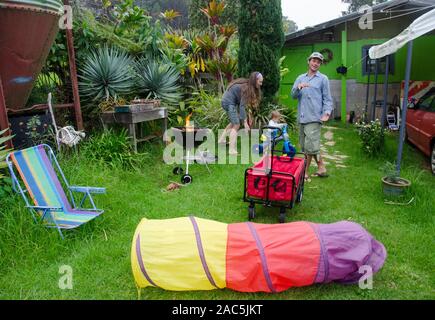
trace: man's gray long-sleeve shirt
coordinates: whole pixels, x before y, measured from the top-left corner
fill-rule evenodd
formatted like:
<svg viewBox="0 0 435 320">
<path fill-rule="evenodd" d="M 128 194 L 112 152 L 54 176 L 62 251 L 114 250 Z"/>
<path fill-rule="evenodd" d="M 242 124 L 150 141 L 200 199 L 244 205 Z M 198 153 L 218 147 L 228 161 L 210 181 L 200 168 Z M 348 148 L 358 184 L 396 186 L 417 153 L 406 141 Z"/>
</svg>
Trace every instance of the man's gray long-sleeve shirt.
<svg viewBox="0 0 435 320">
<path fill-rule="evenodd" d="M 321 117 L 327 114 L 330 115 L 333 109 L 333 103 L 330 90 L 329 80 L 326 75 L 317 72 L 316 74 L 310 77 L 308 73 L 300 75 L 296 80 L 290 94 L 294 99 L 298 99 L 298 123 L 302 124 L 314 122 L 321 122 Z M 310 87 L 306 87 L 300 90 L 297 88 L 300 83 L 308 83 Z"/>
</svg>

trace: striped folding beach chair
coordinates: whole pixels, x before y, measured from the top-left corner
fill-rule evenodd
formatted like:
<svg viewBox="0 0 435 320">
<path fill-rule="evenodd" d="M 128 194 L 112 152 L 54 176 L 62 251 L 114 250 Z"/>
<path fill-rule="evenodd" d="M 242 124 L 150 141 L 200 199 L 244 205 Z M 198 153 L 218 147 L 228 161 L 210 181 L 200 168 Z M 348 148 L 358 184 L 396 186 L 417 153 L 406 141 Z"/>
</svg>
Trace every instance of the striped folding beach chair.
<svg viewBox="0 0 435 320">
<path fill-rule="evenodd" d="M 62 238 L 63 236 L 61 229 L 73 229 L 95 218 L 104 212 L 101 210 L 97 209 L 90 193 L 96 193 L 100 194 L 106 192 L 105 188 L 70 186 L 67 181 L 51 148 L 47 145 L 39 145 L 22 150 L 11 152 L 6 159 L 12 178 L 15 191 L 19 192 L 22 196 L 35 221 L 39 219 L 48 227 L 57 228 Z M 76 205 L 73 195 L 73 191 L 83 194 L 79 206 Z M 83 208 L 84 203 L 88 199 L 93 208 L 87 209 Z M 64 191 L 64 187 L 67 189 L 70 197 L 71 204 Z M 58 173 L 62 179 L 63 187 L 58 178 Z"/>
</svg>

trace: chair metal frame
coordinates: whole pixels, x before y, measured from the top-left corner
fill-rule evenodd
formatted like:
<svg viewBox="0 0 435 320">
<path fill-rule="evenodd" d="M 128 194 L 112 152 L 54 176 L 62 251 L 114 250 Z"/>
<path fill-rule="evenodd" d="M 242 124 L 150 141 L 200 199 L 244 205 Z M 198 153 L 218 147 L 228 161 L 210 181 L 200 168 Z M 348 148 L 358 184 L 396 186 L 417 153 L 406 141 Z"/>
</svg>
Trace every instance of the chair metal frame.
<svg viewBox="0 0 435 320">
<path fill-rule="evenodd" d="M 98 213 L 98 214 L 102 214 L 105 210 L 98 209 L 92 197 L 92 194 L 102 194 L 106 193 L 106 188 L 96 187 L 70 186 L 63 172 L 51 147 L 45 143 L 31 148 L 36 148 L 42 145 L 47 153 L 48 150 L 48 156 L 55 173 L 57 168 L 57 177 L 61 176 L 63 182 L 68 190 L 70 205 L 72 204 L 72 209 Z M 57 228 L 58 231 L 62 239 L 64 239 L 61 229 L 71 229 L 76 227 L 68 228 L 64 228 L 58 225 L 52 213 L 53 212 L 62 212 L 66 209 L 62 207 L 40 206 L 32 205 L 26 195 L 30 192 L 27 188 L 23 188 L 20 183 L 14 170 L 14 165 L 10 159 L 10 156 L 15 152 L 12 152 L 7 155 L 6 160 L 12 179 L 12 185 L 15 192 L 20 193 L 26 203 L 26 207 L 31 213 L 34 220 L 38 223 L 38 220 L 36 216 L 37 211 L 42 211 L 40 222 L 42 222 L 46 219 L 46 215 L 50 214 L 51 222 L 55 225 L 47 225 L 48 228 Z M 73 192 L 83 193 L 83 196 L 78 207 L 77 207 Z M 82 208 L 87 198 L 92 206 L 92 208 Z"/>
</svg>

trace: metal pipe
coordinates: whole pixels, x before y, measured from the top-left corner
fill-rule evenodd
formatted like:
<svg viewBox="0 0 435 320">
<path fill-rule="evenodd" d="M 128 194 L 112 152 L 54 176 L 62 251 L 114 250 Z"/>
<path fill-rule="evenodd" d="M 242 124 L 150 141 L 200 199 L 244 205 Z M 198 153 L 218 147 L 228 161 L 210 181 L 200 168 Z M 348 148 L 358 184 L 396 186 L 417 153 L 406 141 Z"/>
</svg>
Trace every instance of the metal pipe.
<svg viewBox="0 0 435 320">
<path fill-rule="evenodd" d="M 81 110 L 79 91 L 78 89 L 77 70 L 75 60 L 75 56 L 74 43 L 72 29 L 66 28 L 66 35 L 67 41 L 68 55 L 70 71 L 70 75 L 72 86 L 74 107 L 75 113 L 75 117 L 78 130 L 84 130 Z M 69 5 L 69 0 L 64 0 L 64 5 Z"/>
<path fill-rule="evenodd" d="M 375 59 L 375 74 L 374 93 L 373 101 L 372 114 L 372 120 L 373 122 L 376 118 L 376 111 L 377 93 L 378 75 L 379 67 L 379 59 Z"/>
<path fill-rule="evenodd" d="M 390 55 L 386 56 L 386 67 L 384 83 L 384 92 L 383 107 L 381 121 L 381 125 L 382 131 L 384 130 L 386 118 L 387 109 L 388 89 L 389 68 L 389 63 Z"/>
<path fill-rule="evenodd" d="M 400 133 L 396 167 L 397 175 L 400 176 L 401 164 L 403 148 L 405 130 L 406 126 L 406 119 L 407 111 L 409 84 L 411 69 L 412 59 L 413 41 L 411 40 L 408 45 L 407 57 L 406 68 L 405 79 L 404 94 L 402 112 L 400 126 Z"/>
<path fill-rule="evenodd" d="M 369 65 L 368 70 L 367 84 L 366 91 L 366 101 L 365 108 L 364 121 L 366 124 L 368 117 L 368 110 L 369 98 L 370 84 L 371 68 L 370 64 L 371 60 L 372 59 L 368 58 Z"/>
<path fill-rule="evenodd" d="M 344 123 L 346 122 L 347 106 L 347 77 L 344 73 L 341 76 L 341 122 Z M 342 33 L 342 64 L 343 66 L 347 66 L 347 23 L 345 23 L 345 29 Z"/>
</svg>

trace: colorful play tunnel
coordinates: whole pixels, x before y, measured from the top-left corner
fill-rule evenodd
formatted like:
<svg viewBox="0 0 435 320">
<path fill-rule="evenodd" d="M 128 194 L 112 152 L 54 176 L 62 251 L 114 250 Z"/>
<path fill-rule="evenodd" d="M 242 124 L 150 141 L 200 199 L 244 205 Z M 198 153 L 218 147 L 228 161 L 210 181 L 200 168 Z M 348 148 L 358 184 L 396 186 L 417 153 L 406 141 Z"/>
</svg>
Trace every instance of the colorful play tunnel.
<svg viewBox="0 0 435 320">
<path fill-rule="evenodd" d="M 152 286 L 174 291 L 191 290 L 209 290 L 223 288 L 244 292 L 280 292 L 292 287 L 307 286 L 316 283 L 340 282 L 345 283 L 357 283 L 362 276 L 360 266 L 366 266 L 364 270 L 371 269 L 373 274 L 379 271 L 386 259 L 386 248 L 357 223 L 346 221 L 329 224 L 317 224 L 306 222 L 297 222 L 282 224 L 259 224 L 251 222 L 228 224 L 192 217 L 184 217 L 175 219 L 157 220 L 143 219 L 138 226 L 134 235 L 131 255 L 132 270 L 138 288 Z"/>
</svg>

